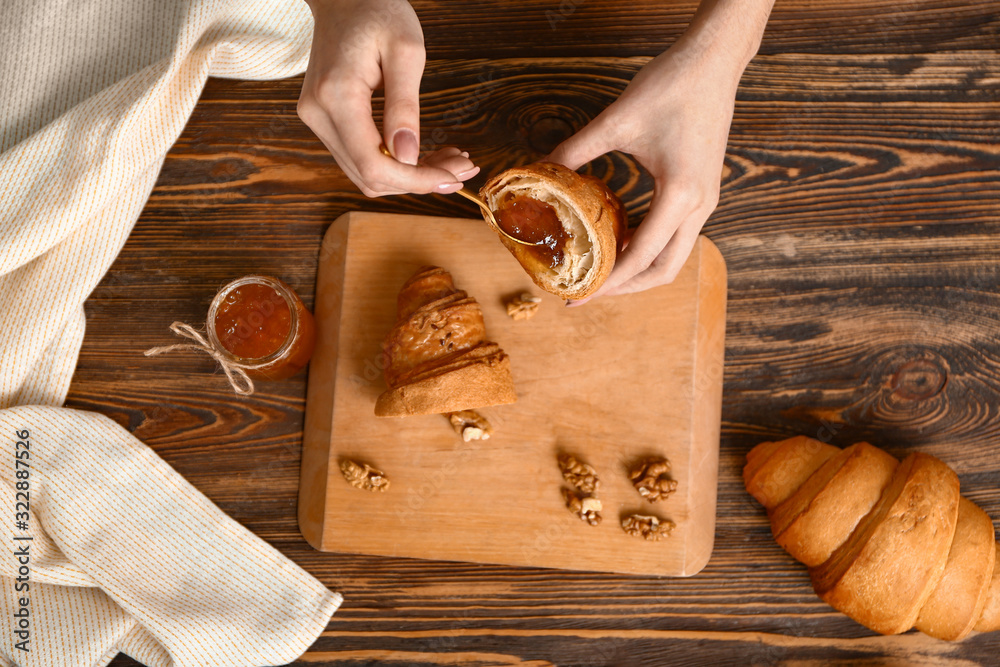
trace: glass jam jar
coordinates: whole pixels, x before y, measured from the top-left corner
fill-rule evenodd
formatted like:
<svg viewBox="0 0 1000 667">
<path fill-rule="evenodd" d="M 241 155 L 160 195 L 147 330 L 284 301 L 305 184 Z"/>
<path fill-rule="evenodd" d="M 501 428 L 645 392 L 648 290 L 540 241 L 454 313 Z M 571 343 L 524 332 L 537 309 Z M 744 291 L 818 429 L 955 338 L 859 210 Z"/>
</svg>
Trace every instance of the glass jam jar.
<svg viewBox="0 0 1000 667">
<path fill-rule="evenodd" d="M 314 318 L 292 289 L 279 279 L 267 276 L 250 275 L 230 282 L 219 291 L 210 305 L 206 327 L 210 344 L 233 366 L 243 369 L 249 377 L 276 380 L 291 377 L 307 364 L 314 350 L 316 335 Z"/>
</svg>

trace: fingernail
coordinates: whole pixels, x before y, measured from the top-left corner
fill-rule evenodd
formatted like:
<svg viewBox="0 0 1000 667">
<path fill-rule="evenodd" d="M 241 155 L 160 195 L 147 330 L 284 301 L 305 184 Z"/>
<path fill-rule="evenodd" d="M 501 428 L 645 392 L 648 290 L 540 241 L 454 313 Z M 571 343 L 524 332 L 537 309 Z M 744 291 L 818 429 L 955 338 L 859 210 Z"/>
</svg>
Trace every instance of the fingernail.
<svg viewBox="0 0 1000 667">
<path fill-rule="evenodd" d="M 456 174 L 456 178 L 462 181 L 469 179 L 476 175 L 480 170 L 480 166 L 476 166 L 468 170 Z"/>
<path fill-rule="evenodd" d="M 458 191 L 463 187 L 463 183 L 444 183 L 435 187 L 434 191 L 440 194 L 450 194 Z"/>
<path fill-rule="evenodd" d="M 419 157 L 419 144 L 416 136 L 414 132 L 407 128 L 402 128 L 393 135 L 392 144 L 392 151 L 395 159 L 403 163 L 411 165 L 416 165 Z"/>
<path fill-rule="evenodd" d="M 460 154 L 461 156 L 465 158 L 469 158 L 470 156 L 469 152 L 463 151 Z"/>
</svg>

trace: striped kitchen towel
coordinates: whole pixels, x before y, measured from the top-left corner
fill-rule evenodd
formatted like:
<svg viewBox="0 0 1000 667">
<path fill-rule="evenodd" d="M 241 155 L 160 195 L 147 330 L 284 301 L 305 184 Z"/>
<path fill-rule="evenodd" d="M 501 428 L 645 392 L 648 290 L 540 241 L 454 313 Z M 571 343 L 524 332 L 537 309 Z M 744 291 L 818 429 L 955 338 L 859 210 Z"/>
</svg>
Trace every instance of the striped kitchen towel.
<svg viewBox="0 0 1000 667">
<path fill-rule="evenodd" d="M 0 540 L 0 665 L 106 666 L 120 651 L 151 667 L 283 665 L 301 655 L 323 630 L 342 598 L 226 515 L 151 450 L 111 420 L 101 415 L 62 408 L 84 334 L 83 302 L 111 265 L 141 212 L 167 152 L 184 127 L 208 76 L 255 79 L 283 78 L 305 70 L 313 23 L 303 0 L 0 0 L 0 297 Z"/>
</svg>

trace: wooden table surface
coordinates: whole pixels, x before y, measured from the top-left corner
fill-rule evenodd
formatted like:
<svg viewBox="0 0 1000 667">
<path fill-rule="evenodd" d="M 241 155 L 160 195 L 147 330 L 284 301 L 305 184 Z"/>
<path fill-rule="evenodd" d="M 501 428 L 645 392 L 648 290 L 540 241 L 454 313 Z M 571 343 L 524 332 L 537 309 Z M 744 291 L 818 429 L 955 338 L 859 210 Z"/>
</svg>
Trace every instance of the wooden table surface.
<svg viewBox="0 0 1000 667">
<path fill-rule="evenodd" d="M 730 287 L 715 553 L 703 573 L 683 580 L 326 554 L 310 548 L 298 533 L 295 510 L 306 376 L 262 385 L 252 399 L 237 398 L 207 357 L 183 354 L 146 358 L 143 349 L 173 342 L 166 328 L 174 320 L 201 324 L 213 293 L 224 281 L 253 271 L 281 275 L 311 304 L 320 239 L 327 225 L 346 210 L 365 210 L 475 217 L 474 209 L 458 197 L 411 196 L 366 200 L 294 113 L 301 78 L 277 82 L 212 81 L 168 159 L 141 219 L 114 267 L 87 303 L 88 330 L 68 405 L 109 414 L 142 439 L 229 514 L 346 597 L 324 634 L 296 665 L 472 665 L 879 664 L 995 664 L 1000 632 L 949 645 L 915 633 L 880 638 L 815 598 L 806 571 L 773 543 L 763 510 L 744 492 L 739 475 L 746 452 L 759 441 L 803 433 L 844 446 L 864 438 L 898 455 L 917 449 L 937 455 L 957 469 L 965 494 L 1000 520 L 1000 268 L 1000 7 L 995 0 L 778 0 L 761 49 L 740 84 L 719 206 L 704 229 L 728 261 Z M 470 0 L 459 5 L 413 0 L 424 26 L 429 59 L 422 93 L 424 142 L 454 143 L 470 151 L 487 173 L 541 156 L 613 100 L 639 68 L 680 34 L 694 10 L 694 2 L 583 0 Z M 627 156 L 615 154 L 592 164 L 621 194 L 635 223 L 648 207 L 652 180 Z M 121 656 L 113 665 L 137 664 Z"/>
</svg>

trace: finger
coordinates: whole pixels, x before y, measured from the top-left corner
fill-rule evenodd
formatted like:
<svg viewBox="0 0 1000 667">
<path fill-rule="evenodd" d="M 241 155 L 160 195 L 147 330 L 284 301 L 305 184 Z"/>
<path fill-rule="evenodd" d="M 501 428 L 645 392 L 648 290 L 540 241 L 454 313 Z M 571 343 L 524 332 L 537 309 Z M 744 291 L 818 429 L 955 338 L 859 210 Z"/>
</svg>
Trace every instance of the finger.
<svg viewBox="0 0 1000 667">
<path fill-rule="evenodd" d="M 466 158 L 469 158 L 469 153 L 461 150 L 454 146 L 446 146 L 435 151 L 426 156 L 423 161 L 426 161 L 434 156 L 451 157 L 459 155 Z"/>
<path fill-rule="evenodd" d="M 649 212 L 631 237 L 627 246 L 618 257 L 610 275 L 602 287 L 596 292 L 595 296 L 607 294 L 612 290 L 648 268 L 663 250 L 686 215 L 680 204 L 659 193 L 654 193 Z"/>
<path fill-rule="evenodd" d="M 634 228 L 625 228 L 624 232 L 622 244 L 622 250 L 628 247 L 635 233 L 636 229 Z"/>
<path fill-rule="evenodd" d="M 565 305 L 568 307 L 577 307 L 582 305 L 597 297 L 605 296 L 608 291 L 615 288 L 615 285 L 609 285 L 611 278 L 616 276 L 616 271 L 622 271 L 622 258 L 625 254 L 625 250 L 629 247 L 633 239 L 642 228 L 641 224 L 639 228 L 626 228 L 622 245 L 622 252 L 616 260 L 616 264 L 608 278 L 602 286 L 593 294 L 582 299 L 574 300 L 567 300 Z M 650 219 L 648 214 L 646 220 Z"/>
<path fill-rule="evenodd" d="M 611 296 L 630 293 L 648 289 L 673 282 L 686 262 L 697 241 L 701 226 L 696 219 L 691 219 L 681 226 L 673 236 L 661 253 L 651 264 L 647 269 L 637 274 L 617 287 L 604 293 L 603 296 Z"/>
<path fill-rule="evenodd" d="M 420 115 L 419 90 L 425 62 L 425 52 L 422 44 L 413 40 L 400 39 L 387 45 L 384 50 L 382 66 L 385 98 L 384 117 L 384 131 L 385 143 L 397 160 L 407 165 L 416 165 L 419 158 Z"/>
<path fill-rule="evenodd" d="M 576 300 L 567 299 L 565 303 L 565 306 L 570 308 L 577 307 L 587 303 L 591 300 L 597 296 L 597 294 L 580 299 Z"/>
<path fill-rule="evenodd" d="M 345 83 L 341 86 L 340 103 L 335 105 L 330 113 L 336 135 L 342 143 L 345 151 L 356 167 L 364 186 L 362 190 L 367 196 L 378 196 L 408 192 L 423 194 L 434 192 L 445 193 L 457 191 L 461 185 L 449 171 L 429 166 L 409 166 L 383 154 L 379 149 L 381 137 L 372 118 L 371 92 L 362 82 Z"/>
<path fill-rule="evenodd" d="M 336 132 L 328 115 L 318 105 L 314 108 L 300 105 L 300 115 L 303 120 L 324 145 L 334 158 L 338 165 L 355 185 L 364 191 L 364 183 L 350 157 L 337 137 Z"/>
<path fill-rule="evenodd" d="M 602 113 L 574 135 L 564 141 L 544 159 L 544 160 L 562 164 L 571 169 L 575 170 L 584 164 L 614 149 L 610 133 L 606 131 L 606 125 L 603 119 L 606 116 Z"/>
<path fill-rule="evenodd" d="M 682 224 L 658 256 L 647 268 L 616 287 L 609 287 L 607 282 L 594 294 L 587 298 L 565 303 L 569 307 L 576 307 L 582 305 L 595 298 L 620 295 L 645 290 L 657 286 L 670 283 L 675 279 L 697 241 L 702 224 L 689 225 Z M 687 230 L 693 230 L 692 234 Z"/>
<path fill-rule="evenodd" d="M 421 162 L 421 164 L 446 170 L 455 175 L 458 180 L 465 181 L 479 173 L 480 168 L 473 163 L 467 156 L 469 154 L 462 154 L 456 149 L 453 151 L 446 149 L 442 149 L 424 158 Z"/>
</svg>

